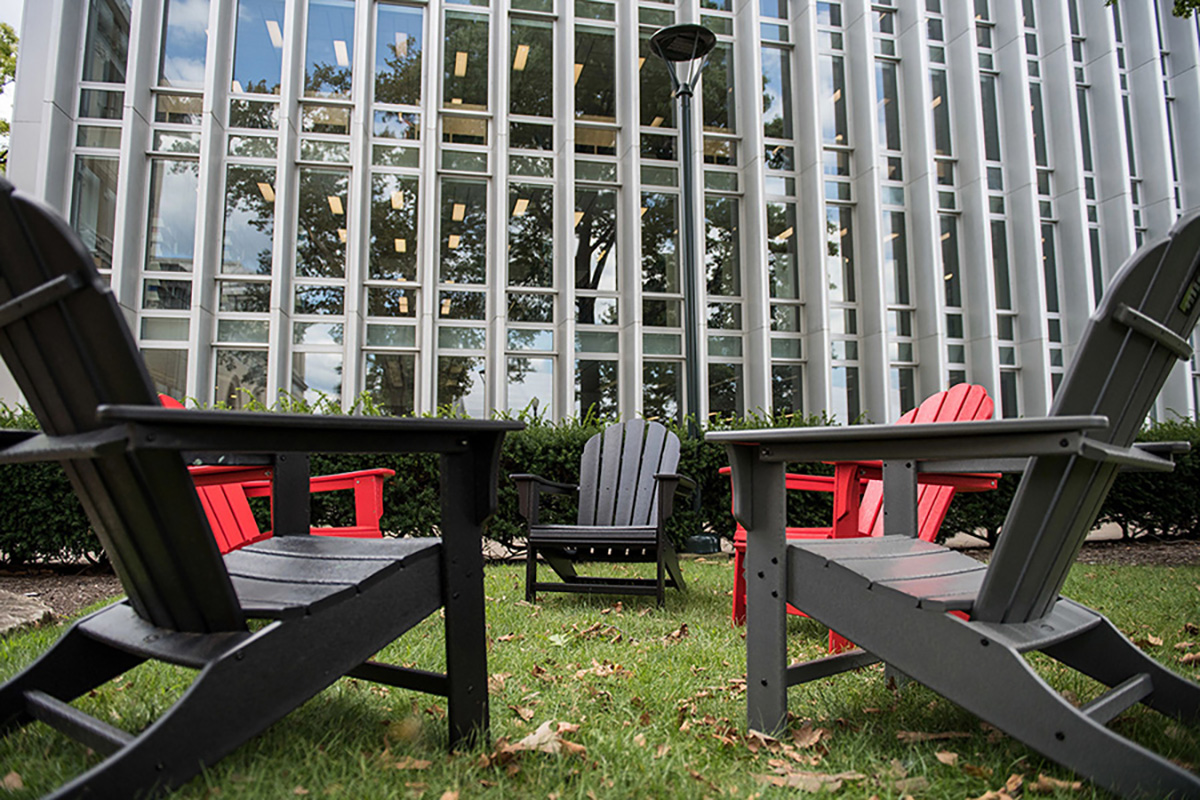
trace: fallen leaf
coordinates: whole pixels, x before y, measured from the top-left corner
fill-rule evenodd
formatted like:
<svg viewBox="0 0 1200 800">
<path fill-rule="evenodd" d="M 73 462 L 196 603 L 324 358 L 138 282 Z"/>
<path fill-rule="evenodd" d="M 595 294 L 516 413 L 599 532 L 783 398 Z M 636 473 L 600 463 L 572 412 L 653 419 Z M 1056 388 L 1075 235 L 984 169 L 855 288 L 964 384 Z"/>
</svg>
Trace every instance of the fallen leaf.
<svg viewBox="0 0 1200 800">
<path fill-rule="evenodd" d="M 644 734 L 639 733 L 633 737 L 633 743 L 640 747 L 646 747 L 646 738 Z"/>
<path fill-rule="evenodd" d="M 993 775 L 993 771 L 991 767 L 981 766 L 967 763 L 963 763 L 962 768 L 963 772 L 973 777 L 984 778 L 989 778 Z"/>
<path fill-rule="evenodd" d="M 489 693 L 496 694 L 503 691 L 507 679 L 512 677 L 512 673 L 505 672 L 503 673 L 496 673 L 488 677 L 488 685 Z"/>
<path fill-rule="evenodd" d="M 970 733 L 956 731 L 932 733 L 928 732 L 904 731 L 897 731 L 897 739 L 907 743 L 964 738 L 970 738 Z"/>
<path fill-rule="evenodd" d="M 1024 775 L 1014 773 L 1010 775 L 1006 781 L 1004 791 L 1011 795 L 1017 793 L 1022 787 L 1024 780 Z"/>
<path fill-rule="evenodd" d="M 459 791 L 455 790 L 447 790 L 441 795 L 440 800 L 459 800 Z"/>
<path fill-rule="evenodd" d="M 505 642 L 518 641 L 524 638 L 523 634 L 512 633 L 497 637 L 496 641 L 501 642 Z"/>
<path fill-rule="evenodd" d="M 928 789 L 931 785 L 929 779 L 923 776 L 916 776 L 895 781 L 894 786 L 895 790 L 906 793 L 922 792 Z"/>
<path fill-rule="evenodd" d="M 1191 622 L 1187 622 L 1184 626 L 1185 631 L 1189 633 L 1200 633 L 1200 625 Z"/>
<path fill-rule="evenodd" d="M 1186 650 L 1191 648 L 1195 643 L 1188 641 L 1176 643 L 1173 647 L 1178 650 Z"/>
<path fill-rule="evenodd" d="M 1027 782 L 1024 787 L 1032 792 L 1047 794 L 1062 789 L 1073 791 L 1078 791 L 1082 789 L 1082 781 L 1066 781 L 1054 778 L 1040 773 L 1036 782 Z"/>
<path fill-rule="evenodd" d="M 674 631 L 665 638 L 666 641 L 679 641 L 688 636 L 689 634 L 687 623 L 682 623 L 679 628 Z"/>
<path fill-rule="evenodd" d="M 10 771 L 0 782 L 0 786 L 9 791 L 17 791 L 25 788 L 21 775 L 14 771 Z"/>
<path fill-rule="evenodd" d="M 1147 638 L 1148 643 L 1153 646 L 1162 646 L 1164 640 L 1160 637 L 1150 634 Z"/>
<path fill-rule="evenodd" d="M 949 751 L 939 751 L 934 755 L 940 763 L 952 767 L 956 766 L 959 758 L 959 754 Z"/>
<path fill-rule="evenodd" d="M 399 769 L 424 770 L 432 766 L 432 762 L 428 760 L 417 759 L 410 756 L 407 756 L 394 764 L 394 768 Z"/>
<path fill-rule="evenodd" d="M 298 785 L 293 789 L 292 793 L 293 795 L 302 796 L 308 795 L 310 792 L 302 786 Z"/>
<path fill-rule="evenodd" d="M 533 708 L 515 706 L 510 704 L 509 708 L 522 720 L 528 722 L 534 717 L 535 713 Z"/>
<path fill-rule="evenodd" d="M 1195 652 L 1191 653 L 1187 653 L 1179 659 L 1182 664 L 1191 664 L 1200 661 L 1200 652 Z"/>
<path fill-rule="evenodd" d="M 793 732 L 792 737 L 793 743 L 797 746 L 803 749 L 808 749 L 814 747 L 823 739 L 830 738 L 831 734 L 829 730 L 825 728 L 813 728 L 811 721 L 807 721 L 800 729 Z"/>
<path fill-rule="evenodd" d="M 655 751 L 655 759 L 661 758 L 667 754 L 670 750 L 670 745 L 666 744 L 659 744 Z"/>
</svg>

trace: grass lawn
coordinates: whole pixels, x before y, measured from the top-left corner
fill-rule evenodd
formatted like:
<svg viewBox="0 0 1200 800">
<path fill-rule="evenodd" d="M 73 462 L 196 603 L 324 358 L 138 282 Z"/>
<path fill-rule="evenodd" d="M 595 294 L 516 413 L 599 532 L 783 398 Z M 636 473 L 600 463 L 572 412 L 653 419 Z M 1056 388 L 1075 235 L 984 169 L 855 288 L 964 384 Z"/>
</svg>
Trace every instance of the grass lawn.
<svg viewBox="0 0 1200 800">
<path fill-rule="evenodd" d="M 792 797 L 808 789 L 847 798 L 979 798 L 1024 775 L 1024 796 L 1087 798 L 1108 796 L 1088 785 L 1071 788 L 1074 776 L 917 684 L 895 692 L 886 686 L 881 665 L 790 689 L 789 704 L 794 717 L 787 735 L 778 743 L 745 736 L 744 630 L 729 626 L 731 563 L 720 559 L 685 562 L 689 593 L 670 592 L 665 610 L 655 610 L 652 599 L 545 594 L 536 607 L 523 602 L 523 567 L 497 564 L 486 569 L 492 744 L 476 751 L 447 755 L 443 699 L 344 679 L 184 787 L 177 797 L 268 798 L 573 798 Z M 1181 661 L 1200 647 L 1200 622 L 1200 566 L 1172 567 L 1076 565 L 1065 593 L 1103 612 L 1157 658 L 1194 680 L 1200 680 L 1200 660 Z M 85 748 L 36 723 L 0 742 L 0 772 L 12 797 L 40 796 L 97 761 Z M 189 670 L 148 664 L 91 693 L 78 705 L 129 730 L 138 730 L 162 711 L 191 682 Z M 1186 727 L 1138 707 L 1116 720 L 1116 729 L 1195 769 L 1200 765 L 1200 726 Z M 383 652 L 383 659 L 435 668 L 444 663 L 439 619 L 430 619 Z M 8 677 L 50 645 L 61 629 L 49 627 L 0 641 L 0 677 Z M 796 659 L 823 653 L 824 629 L 810 620 L 789 617 L 790 653 Z M 1057 688 L 1086 702 L 1099 687 L 1040 659 L 1044 674 Z"/>
</svg>

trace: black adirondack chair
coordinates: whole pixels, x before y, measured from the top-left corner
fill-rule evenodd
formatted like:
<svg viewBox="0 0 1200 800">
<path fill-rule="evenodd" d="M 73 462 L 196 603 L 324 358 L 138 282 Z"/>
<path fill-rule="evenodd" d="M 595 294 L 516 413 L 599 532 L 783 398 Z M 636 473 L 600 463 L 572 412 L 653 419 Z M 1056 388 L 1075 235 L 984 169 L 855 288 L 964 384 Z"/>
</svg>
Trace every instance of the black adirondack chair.
<svg viewBox="0 0 1200 800">
<path fill-rule="evenodd" d="M 664 529 L 677 493 L 695 491 L 694 481 L 675 473 L 681 448 L 678 437 L 659 423 L 636 420 L 611 426 L 587 441 L 582 458 L 579 486 L 553 482 L 536 475 L 518 474 L 510 476 L 518 485 L 520 514 L 527 520 L 528 534 L 526 600 L 534 603 L 538 590 L 606 594 L 654 594 L 660 607 L 665 603 L 665 586 L 686 589 L 677 555 Z M 655 579 L 580 576 L 573 563 L 590 561 L 613 562 L 654 562 L 658 566 Z M 539 521 L 542 494 L 578 494 L 577 525 L 546 525 Z M 558 582 L 540 582 L 536 579 L 539 553 L 562 580 Z"/>
<path fill-rule="evenodd" d="M 0 180 L 0 352 L 44 431 L 0 431 L 0 461 L 60 460 L 128 596 L 74 624 L 41 658 L 0 688 L 0 725 L 6 734 L 34 720 L 49 723 L 107 758 L 50 794 L 54 797 L 143 797 L 176 788 L 345 674 L 447 696 L 451 745 L 487 737 L 488 717 L 480 525 L 494 509 L 499 446 L 510 423 L 185 411 L 161 408 L 121 312 L 82 244 L 60 218 Z M 306 460 L 292 451 L 275 463 L 277 488 L 276 537 L 221 558 L 179 450 L 270 453 L 299 450 L 337 452 L 431 451 L 441 453 L 442 539 L 360 540 L 308 536 Z M 69 702 L 148 659 L 198 669 L 196 680 L 172 708 L 141 732 L 128 732 L 85 714 Z M 448 671 L 443 675 L 369 661 L 373 654 L 444 606 Z M 255 617 L 270 620 L 251 632 L 246 622 Z"/>
<path fill-rule="evenodd" d="M 729 447 L 743 505 L 734 512 L 750 532 L 747 652 L 749 727 L 771 733 L 786 724 L 786 687 L 880 660 L 936 691 L 1038 751 L 1122 796 L 1200 797 L 1200 777 L 1117 733 L 1106 723 L 1137 702 L 1186 721 L 1200 719 L 1200 686 L 1167 670 L 1124 637 L 1104 616 L 1059 595 L 1064 581 L 1120 467 L 1169 470 L 1171 446 L 1133 446 L 1137 434 L 1176 359 L 1190 357 L 1188 338 L 1200 313 L 1200 214 L 1180 219 L 1168 237 L 1139 249 L 1114 279 L 1088 328 L 1047 418 L 884 427 L 709 434 Z M 981 471 L 981 467 L 1025 470 L 990 564 L 901 534 L 869 539 L 784 543 L 783 463 L 789 460 L 883 458 L 888 522 L 904 531 L 911 523 L 917 463 L 938 471 Z M 786 668 L 784 599 L 860 645 L 863 649 Z M 1021 655 L 1038 650 L 1111 688 L 1078 709 L 1044 681 Z M 1018 466 L 1002 460 L 1033 455 Z"/>
</svg>

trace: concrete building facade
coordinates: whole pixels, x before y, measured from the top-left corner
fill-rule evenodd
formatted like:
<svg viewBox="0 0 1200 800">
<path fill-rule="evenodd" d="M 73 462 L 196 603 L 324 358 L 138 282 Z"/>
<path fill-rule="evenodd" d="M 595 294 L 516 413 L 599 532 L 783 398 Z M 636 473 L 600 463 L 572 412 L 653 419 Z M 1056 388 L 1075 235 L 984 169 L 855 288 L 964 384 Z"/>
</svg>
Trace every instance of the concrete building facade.
<svg viewBox="0 0 1200 800">
<path fill-rule="evenodd" d="M 128 315 L 160 391 L 206 403 L 271 403 L 282 393 L 351 407 L 363 397 L 393 413 L 426 413 L 447 405 L 474 416 L 533 408 L 553 419 L 588 413 L 653 417 L 827 412 L 840 420 L 892 420 L 925 396 L 962 380 L 986 385 L 1004 416 L 1043 414 L 1106 283 L 1139 242 L 1163 234 L 1181 212 L 1200 205 L 1200 47 L 1196 20 L 1174 18 L 1169 0 L 886 0 L 463 0 L 40 0 L 25 7 L 11 142 L 9 179 L 61 211 L 81 234 Z M 702 193 L 681 196 L 677 112 L 664 66 L 648 51 L 651 33 L 676 22 L 701 22 L 718 36 L 693 107 Z M 684 295 L 700 297 L 701 398 L 684 408 Z M 1158 416 L 1197 414 L 1200 362 L 1180 365 L 1158 401 Z M 697 275 L 681 271 L 679 222 L 685 201 L 699 218 Z"/>
</svg>

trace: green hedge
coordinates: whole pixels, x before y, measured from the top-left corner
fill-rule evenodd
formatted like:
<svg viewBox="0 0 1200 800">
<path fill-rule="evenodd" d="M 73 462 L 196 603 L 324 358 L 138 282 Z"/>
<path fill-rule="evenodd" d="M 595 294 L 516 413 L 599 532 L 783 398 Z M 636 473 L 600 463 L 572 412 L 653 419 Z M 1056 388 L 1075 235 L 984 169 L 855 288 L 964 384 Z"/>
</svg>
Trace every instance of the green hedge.
<svg viewBox="0 0 1200 800">
<path fill-rule="evenodd" d="M 0 561 L 12 564 L 100 557 L 98 543 L 61 467 L 57 463 L 0 465 L 0 479 L 5 489 L 0 495 Z M 576 482 L 583 445 L 608 422 L 591 418 L 551 423 L 519 413 L 527 428 L 507 435 L 501 455 L 498 511 L 489 523 L 487 535 L 508 546 L 523 536 L 512 473 L 528 472 L 566 483 Z M 1128 536 L 1189 537 L 1200 535 L 1200 495 L 1197 491 L 1200 454 L 1193 452 L 1177 458 L 1177 470 L 1170 474 L 1121 474 L 1102 510 L 1100 521 L 1120 524 Z M 312 474 L 326 474 L 378 467 L 392 468 L 397 474 L 384 483 L 383 529 L 400 535 L 428 535 L 435 530 L 440 515 L 437 457 L 425 454 L 314 455 Z M 679 504 L 669 530 L 677 542 L 702 530 L 730 538 L 734 530 L 728 480 L 717 471 L 727 463 L 724 448 L 689 436 L 683 428 L 676 428 L 682 443 L 679 471 L 698 482 L 698 501 Z M 994 544 L 1019 476 L 1005 476 L 998 491 L 957 496 L 942 528 L 943 537 L 960 531 L 981 532 Z M 820 493 L 790 492 L 788 514 L 790 525 L 826 526 L 831 515 L 831 495 Z M 347 524 L 354 517 L 350 493 L 330 493 L 313 497 L 312 518 L 315 525 Z M 1184 420 L 1148 426 L 1141 440 L 1185 440 L 1200 448 L 1200 424 Z M 709 426 L 708 430 L 828 424 L 827 419 L 753 416 L 744 420 L 728 420 Z M 0 428 L 35 428 L 37 422 L 26 408 L 0 405 Z M 568 498 L 555 498 L 544 511 L 544 520 L 573 521 L 576 508 Z M 289 400 L 274 410 L 319 413 L 341 413 L 334 403 L 307 404 Z M 803 471 L 831 474 L 827 465 L 798 465 Z M 353 411 L 370 415 L 381 413 L 367 402 Z"/>
</svg>

